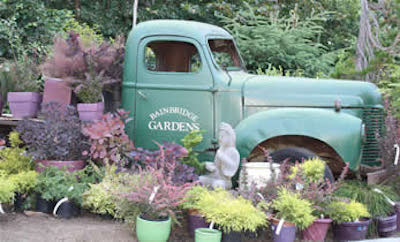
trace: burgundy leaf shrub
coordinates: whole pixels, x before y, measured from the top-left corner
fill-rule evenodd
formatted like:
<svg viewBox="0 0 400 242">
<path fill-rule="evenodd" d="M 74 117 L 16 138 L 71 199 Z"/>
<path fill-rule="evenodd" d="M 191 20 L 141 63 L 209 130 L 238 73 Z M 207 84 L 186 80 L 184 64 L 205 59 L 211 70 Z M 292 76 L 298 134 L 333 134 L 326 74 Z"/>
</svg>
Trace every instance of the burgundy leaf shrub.
<svg viewBox="0 0 400 242">
<path fill-rule="evenodd" d="M 89 138 L 90 147 L 82 153 L 83 155 L 88 156 L 93 160 L 106 165 L 115 163 L 123 166 L 128 163 L 128 158 L 134 147 L 133 143 L 125 132 L 125 124 L 131 120 L 127 117 L 129 112 L 122 110 L 118 110 L 117 113 L 106 113 L 101 119 L 84 125 L 82 129 L 82 133 Z"/>
<path fill-rule="evenodd" d="M 87 139 L 81 132 L 81 122 L 78 117 L 76 109 L 74 107 L 52 102 L 42 106 L 41 116 L 44 118 L 42 122 L 27 120 L 19 121 L 16 129 L 20 134 L 20 138 L 26 145 L 28 153 L 37 160 L 82 160 L 82 153 L 87 147 Z"/>
<path fill-rule="evenodd" d="M 195 172 L 195 168 L 182 163 L 180 160 L 188 155 L 187 149 L 175 143 L 163 143 L 162 145 L 158 143 L 159 150 L 152 151 L 138 148 L 131 152 L 131 156 L 137 164 L 144 166 L 149 166 L 155 169 L 163 169 L 167 173 L 172 172 L 172 181 L 177 184 L 183 184 L 189 182 L 198 181 L 198 176 Z M 167 164 L 173 164 L 173 171 Z"/>
</svg>

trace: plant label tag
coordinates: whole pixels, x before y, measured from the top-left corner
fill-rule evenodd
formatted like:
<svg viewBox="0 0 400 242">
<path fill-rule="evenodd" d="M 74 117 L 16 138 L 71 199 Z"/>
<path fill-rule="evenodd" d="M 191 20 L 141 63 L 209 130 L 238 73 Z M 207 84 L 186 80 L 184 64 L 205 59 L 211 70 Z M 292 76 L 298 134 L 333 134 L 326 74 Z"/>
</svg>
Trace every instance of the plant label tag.
<svg viewBox="0 0 400 242">
<path fill-rule="evenodd" d="M 275 235 L 279 235 L 285 220 L 282 218 L 279 223 L 275 233 L 277 234 Z"/>
</svg>

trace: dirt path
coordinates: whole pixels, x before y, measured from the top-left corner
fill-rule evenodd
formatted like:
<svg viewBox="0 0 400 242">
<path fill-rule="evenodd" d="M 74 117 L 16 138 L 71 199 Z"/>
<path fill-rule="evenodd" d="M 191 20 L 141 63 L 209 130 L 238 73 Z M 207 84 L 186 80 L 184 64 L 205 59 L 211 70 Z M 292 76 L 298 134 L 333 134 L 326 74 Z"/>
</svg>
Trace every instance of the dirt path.
<svg viewBox="0 0 400 242">
<path fill-rule="evenodd" d="M 94 215 L 86 215 L 67 220 L 58 219 L 50 216 L 44 217 L 28 217 L 22 214 L 9 214 L 5 215 L 0 215 L 0 242 L 59 242 L 63 241 L 67 242 L 107 242 L 136 242 L 128 227 L 118 221 L 106 220 Z"/>
</svg>

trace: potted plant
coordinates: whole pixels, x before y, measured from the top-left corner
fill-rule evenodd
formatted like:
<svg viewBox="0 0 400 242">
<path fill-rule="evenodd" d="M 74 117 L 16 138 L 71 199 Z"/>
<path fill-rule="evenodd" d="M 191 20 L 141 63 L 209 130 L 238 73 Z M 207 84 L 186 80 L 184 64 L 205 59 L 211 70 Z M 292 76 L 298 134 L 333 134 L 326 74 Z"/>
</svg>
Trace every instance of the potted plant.
<svg viewBox="0 0 400 242">
<path fill-rule="evenodd" d="M 20 212 L 24 211 L 23 205 L 27 196 L 32 189 L 36 186 L 37 176 L 37 172 L 33 171 L 25 171 L 14 175 L 9 175 L 9 180 L 14 184 L 15 190 L 15 194 L 14 207 L 15 211 Z"/>
<path fill-rule="evenodd" d="M 53 213 L 53 214 L 63 218 L 70 218 L 78 214 L 78 207 L 82 202 L 82 194 L 87 188 L 87 184 L 78 182 L 76 174 L 67 172 L 54 167 L 47 167 L 38 175 L 37 184 L 34 190 L 38 194 L 37 199 L 37 210 L 46 213 Z"/>
<path fill-rule="evenodd" d="M 343 197 L 354 200 L 363 204 L 365 204 L 372 218 L 374 218 L 370 227 L 370 233 L 377 233 L 381 236 L 386 237 L 390 236 L 396 232 L 397 226 L 397 216 L 394 210 L 394 201 L 399 201 L 399 197 L 391 187 L 383 185 L 369 185 L 364 182 L 356 180 L 350 180 L 342 183 L 339 189 L 335 192 L 336 196 Z"/>
<path fill-rule="evenodd" d="M 20 59 L 4 63 L 1 71 L 2 85 L 0 86 L 7 88 L 8 93 L 7 97 L 12 115 L 16 118 L 28 118 L 36 116 L 40 106 L 41 96 L 39 92 L 40 88 L 40 71 L 35 61 L 26 56 L 20 57 Z"/>
<path fill-rule="evenodd" d="M 9 180 L 5 172 L 1 170 L 0 171 L 0 214 L 4 214 L 4 210 L 3 209 L 2 204 L 7 203 L 9 203 L 13 201 L 15 192 L 15 186 L 13 182 Z"/>
<path fill-rule="evenodd" d="M 312 214 L 313 212 L 312 204 L 308 201 L 304 199 L 301 199 L 300 194 L 292 192 L 284 188 L 280 188 L 277 198 L 273 201 L 271 206 L 275 211 L 275 218 L 272 219 L 272 224 L 274 241 L 294 241 L 295 237 L 295 233 L 296 227 L 301 230 L 305 229 L 309 226 L 314 222 L 315 218 Z M 282 226 L 281 221 L 285 221 Z"/>
<path fill-rule="evenodd" d="M 20 132 L 21 138 L 26 145 L 27 151 L 35 160 L 36 164 L 36 171 L 41 172 L 45 166 L 55 166 L 60 168 L 65 167 L 70 172 L 84 168 L 86 164 L 82 154 L 87 146 L 87 140 L 81 132 L 81 124 L 74 107 L 61 105 L 56 103 L 44 104 L 42 110 L 43 121 L 41 122 L 30 120 L 23 120 L 18 123 L 16 130 Z"/>
<path fill-rule="evenodd" d="M 215 224 L 223 232 L 222 241 L 241 241 L 241 233 L 246 231 L 255 232 L 257 228 L 267 225 L 267 221 L 265 213 L 260 209 L 253 206 L 252 202 L 240 196 L 236 198 L 226 190 L 220 189 L 202 192 L 202 195 L 196 203 L 196 207 L 205 218 L 207 222 Z"/>
<path fill-rule="evenodd" d="M 195 235 L 195 230 L 198 228 L 206 228 L 209 226 L 206 222 L 204 217 L 199 210 L 198 203 L 197 205 L 198 202 L 208 190 L 207 188 L 199 185 L 196 185 L 190 189 L 186 195 L 185 200 L 182 204 L 182 208 L 187 210 L 187 214 L 188 230 L 190 235 L 193 236 Z M 207 231 L 203 231 L 198 233 L 207 233 Z"/>
<path fill-rule="evenodd" d="M 173 182 L 173 178 L 176 159 L 167 160 L 169 156 L 163 155 L 163 148 L 159 148 L 161 152 L 159 165 L 157 169 L 149 165 L 142 169 L 135 171 L 135 176 L 141 181 L 130 185 L 134 188 L 128 192 L 120 192 L 119 195 L 138 207 L 141 213 L 136 219 L 136 233 L 139 241 L 167 241 L 171 230 L 171 221 L 178 222 L 176 216 L 181 212 L 179 208 L 184 201 L 186 193 L 195 183 L 178 184 Z M 165 172 L 168 166 L 169 172 Z M 151 179 L 148 179 L 150 175 Z"/>
<path fill-rule="evenodd" d="M 297 164 L 291 168 L 291 173 L 288 177 L 290 186 L 300 194 L 301 198 L 306 199 L 312 203 L 313 207 L 312 215 L 316 218 L 311 225 L 307 227 L 302 231 L 303 239 L 307 241 L 324 241 L 328 230 L 333 219 L 328 218 L 325 211 L 327 204 L 334 200 L 334 191 L 339 187 L 339 183 L 344 179 L 348 170 L 348 163 L 344 168 L 337 182 L 331 183 L 328 178 L 324 180 L 324 175 L 326 164 L 325 162 L 318 158 L 314 158 Z"/>
<path fill-rule="evenodd" d="M 78 109 L 80 119 L 86 121 L 91 121 L 100 119 L 104 110 L 104 103 L 102 96 L 103 88 L 116 83 L 120 83 L 122 78 L 122 65 L 124 53 L 124 40 L 118 37 L 112 44 L 105 42 L 99 44 L 94 41 L 89 41 L 84 45 L 81 40 L 79 34 L 71 31 L 66 39 L 60 37 L 54 38 L 53 54 L 47 60 L 42 69 L 46 76 L 63 79 L 66 83 L 72 87 L 80 102 Z"/>
<path fill-rule="evenodd" d="M 327 206 L 327 212 L 330 218 L 334 221 L 333 228 L 334 241 L 362 240 L 365 239 L 367 232 L 368 226 L 370 222 L 370 215 L 365 205 L 354 201 L 348 203 L 341 201 L 334 201 Z"/>
<path fill-rule="evenodd" d="M 115 164 L 122 165 L 126 165 L 130 156 L 130 153 L 134 147 L 133 143 L 125 132 L 125 124 L 129 121 L 128 116 L 128 112 L 119 109 L 115 114 L 111 113 L 106 114 L 99 120 L 83 125 L 82 130 L 83 135 L 88 137 L 90 146 L 82 153 L 86 156 L 89 156 L 92 161 L 105 165 Z"/>
</svg>

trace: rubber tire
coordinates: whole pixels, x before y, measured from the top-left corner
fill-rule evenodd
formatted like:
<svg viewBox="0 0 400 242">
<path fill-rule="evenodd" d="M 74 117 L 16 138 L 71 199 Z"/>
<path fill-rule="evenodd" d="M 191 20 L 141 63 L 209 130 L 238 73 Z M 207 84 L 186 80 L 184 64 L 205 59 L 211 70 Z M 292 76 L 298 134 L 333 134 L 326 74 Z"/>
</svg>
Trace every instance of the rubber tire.
<svg viewBox="0 0 400 242">
<path fill-rule="evenodd" d="M 306 149 L 302 148 L 294 147 L 290 147 L 275 151 L 275 152 L 271 153 L 271 157 L 274 162 L 277 163 L 281 163 L 287 159 L 289 159 L 288 162 L 293 164 L 297 161 L 301 163 L 303 159 L 305 160 L 313 158 L 318 156 L 314 153 Z M 332 172 L 330 168 L 326 165 L 324 173 L 324 179 L 328 179 L 331 184 L 334 182 L 334 177 Z"/>
</svg>

